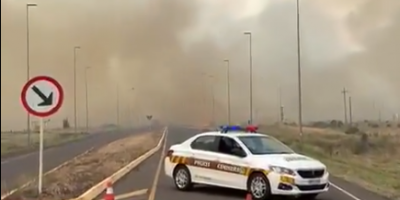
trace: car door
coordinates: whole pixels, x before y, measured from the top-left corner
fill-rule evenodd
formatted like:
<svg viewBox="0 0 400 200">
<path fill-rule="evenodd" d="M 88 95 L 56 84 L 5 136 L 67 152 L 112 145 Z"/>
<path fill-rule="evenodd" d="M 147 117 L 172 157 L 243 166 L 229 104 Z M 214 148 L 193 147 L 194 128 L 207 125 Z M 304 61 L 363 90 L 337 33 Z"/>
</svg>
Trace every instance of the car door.
<svg viewBox="0 0 400 200">
<path fill-rule="evenodd" d="M 212 184 L 216 184 L 219 182 L 216 178 L 216 171 L 212 169 L 218 161 L 216 150 L 217 143 L 216 142 L 216 136 L 201 136 L 194 140 L 191 144 L 191 157 L 188 161 L 188 166 L 191 173 L 192 181 L 197 183 Z"/>
<path fill-rule="evenodd" d="M 217 167 L 218 172 L 218 176 L 221 177 L 221 182 L 228 187 L 231 187 L 239 189 L 246 189 L 247 181 L 246 170 L 249 165 L 246 157 L 247 157 L 246 153 L 240 145 L 236 140 L 228 136 L 220 136 L 218 148 L 218 161 L 219 163 Z M 239 156 L 237 152 L 242 150 L 242 154 L 241 152 Z M 234 148 L 236 151 L 233 151 Z"/>
</svg>

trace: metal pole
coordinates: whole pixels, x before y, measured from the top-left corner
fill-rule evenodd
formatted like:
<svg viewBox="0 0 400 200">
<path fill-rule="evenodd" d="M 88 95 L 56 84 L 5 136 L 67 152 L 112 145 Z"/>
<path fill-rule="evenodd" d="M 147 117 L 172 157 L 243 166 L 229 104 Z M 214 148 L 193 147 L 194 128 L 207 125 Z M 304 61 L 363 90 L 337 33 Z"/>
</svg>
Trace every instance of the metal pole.
<svg viewBox="0 0 400 200">
<path fill-rule="evenodd" d="M 210 77 L 212 80 L 211 90 L 212 100 L 212 119 L 213 125 L 216 124 L 215 121 L 216 117 L 215 116 L 215 100 L 214 85 L 214 76 L 210 76 Z"/>
<path fill-rule="evenodd" d="M 303 113 L 302 104 L 302 80 L 301 61 L 301 44 L 300 37 L 301 39 L 300 30 L 300 4 L 299 0 L 297 0 L 296 3 L 296 11 L 297 37 L 297 58 L 298 78 L 298 104 L 299 114 L 298 118 L 299 124 L 299 132 L 300 136 L 303 136 L 303 116 L 302 111 Z"/>
<path fill-rule="evenodd" d="M 129 105 L 130 106 L 129 111 L 132 125 L 133 123 L 134 125 L 133 121 L 135 121 L 134 118 L 134 105 L 135 107 L 134 102 L 135 95 L 134 92 L 135 88 L 133 87 L 132 86 L 131 91 L 132 91 L 131 98 Z"/>
<path fill-rule="evenodd" d="M 87 72 L 90 67 L 86 67 L 85 70 L 85 96 L 86 112 L 86 130 L 88 133 L 89 129 L 89 105 L 88 88 L 88 79 L 87 75 L 88 76 Z"/>
<path fill-rule="evenodd" d="M 252 55 L 252 33 L 250 32 L 245 32 L 244 34 L 249 36 L 249 65 L 250 63 L 249 70 L 249 82 L 250 98 L 250 124 L 254 123 L 253 122 L 253 76 Z"/>
<path fill-rule="evenodd" d="M 77 50 L 81 48 L 79 46 L 75 46 L 73 49 L 74 53 L 74 60 L 73 73 L 73 78 L 74 84 L 73 82 L 74 92 L 74 132 L 77 133 L 77 82 L 76 78 L 77 72 Z"/>
<path fill-rule="evenodd" d="M 349 120 L 351 126 L 353 123 L 353 118 L 352 103 L 352 97 L 350 96 L 348 100 L 349 102 Z"/>
<path fill-rule="evenodd" d="M 282 90 L 280 86 L 279 88 L 279 93 L 278 91 L 279 99 L 279 113 L 278 111 L 279 118 L 278 116 L 279 122 L 281 122 L 282 124 L 283 120 L 283 115 L 282 111 L 283 111 L 282 107 L 283 109 L 282 104 Z"/>
<path fill-rule="evenodd" d="M 344 110 L 344 118 L 346 126 L 348 124 L 347 111 L 347 94 L 348 90 L 347 92 L 346 88 L 343 88 L 342 92 L 343 96 Z"/>
<path fill-rule="evenodd" d="M 230 61 L 227 59 L 223 61 L 227 63 L 227 97 L 228 107 L 227 105 L 228 109 L 228 124 L 231 124 L 231 104 L 230 87 Z"/>
<path fill-rule="evenodd" d="M 30 38 L 29 19 L 29 8 L 31 7 L 35 7 L 38 5 L 36 4 L 26 4 L 26 57 L 27 55 L 26 64 L 26 69 L 27 81 L 29 81 L 30 77 Z M 30 115 L 31 114 L 27 113 L 27 136 L 28 134 L 27 141 L 28 145 L 30 145 L 31 141 L 31 132 L 30 119 Z"/>
<path fill-rule="evenodd" d="M 117 100 L 116 104 L 116 108 L 117 122 L 118 127 L 120 124 L 120 115 L 119 111 L 120 113 L 119 109 L 120 111 L 119 106 L 120 108 L 119 101 L 119 85 L 117 82 L 117 85 L 116 94 L 117 92 L 116 97 L 116 102 Z"/>
<path fill-rule="evenodd" d="M 41 194 L 42 192 L 43 174 L 43 159 L 44 141 L 44 122 L 43 118 L 41 118 L 39 119 L 40 123 L 40 129 L 39 154 L 39 166 L 38 183 L 38 193 Z"/>
</svg>

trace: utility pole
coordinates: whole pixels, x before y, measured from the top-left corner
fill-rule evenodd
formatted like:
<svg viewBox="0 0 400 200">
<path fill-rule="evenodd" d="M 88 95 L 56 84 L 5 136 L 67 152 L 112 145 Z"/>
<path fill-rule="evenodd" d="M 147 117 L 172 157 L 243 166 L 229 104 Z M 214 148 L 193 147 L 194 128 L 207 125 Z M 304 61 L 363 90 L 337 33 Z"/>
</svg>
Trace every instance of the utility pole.
<svg viewBox="0 0 400 200">
<path fill-rule="evenodd" d="M 282 101 L 282 90 L 280 86 L 279 89 L 279 119 L 282 124 L 284 121 L 284 107 Z"/>
<path fill-rule="evenodd" d="M 344 103 L 344 120 L 346 125 L 348 124 L 347 107 L 347 94 L 348 92 L 345 87 L 344 87 L 342 91 Z"/>
<path fill-rule="evenodd" d="M 349 96 L 349 121 L 351 126 L 353 123 L 353 118 L 352 103 L 352 98 L 353 97 Z"/>
<path fill-rule="evenodd" d="M 231 124 L 231 104 L 230 87 L 230 63 L 229 59 L 227 59 L 223 61 L 227 64 L 227 100 L 228 106 L 227 104 L 228 110 L 228 124 Z"/>
<path fill-rule="evenodd" d="M 298 106 L 299 114 L 298 112 L 299 134 L 302 139 L 303 133 L 303 114 L 302 95 L 302 79 L 301 60 L 301 44 L 300 25 L 300 4 L 299 0 L 297 0 L 296 3 L 296 19 L 297 39 L 297 59 L 298 79 Z"/>
</svg>

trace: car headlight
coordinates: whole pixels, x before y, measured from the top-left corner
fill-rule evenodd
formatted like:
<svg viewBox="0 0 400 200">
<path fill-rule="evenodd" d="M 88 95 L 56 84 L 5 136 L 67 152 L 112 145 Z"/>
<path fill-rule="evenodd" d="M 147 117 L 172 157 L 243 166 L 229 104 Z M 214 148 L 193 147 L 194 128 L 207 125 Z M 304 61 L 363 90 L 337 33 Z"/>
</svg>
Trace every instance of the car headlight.
<svg viewBox="0 0 400 200">
<path fill-rule="evenodd" d="M 269 168 L 270 170 L 279 174 L 294 175 L 292 176 L 296 175 L 295 171 L 287 168 L 276 166 L 270 166 Z"/>
</svg>

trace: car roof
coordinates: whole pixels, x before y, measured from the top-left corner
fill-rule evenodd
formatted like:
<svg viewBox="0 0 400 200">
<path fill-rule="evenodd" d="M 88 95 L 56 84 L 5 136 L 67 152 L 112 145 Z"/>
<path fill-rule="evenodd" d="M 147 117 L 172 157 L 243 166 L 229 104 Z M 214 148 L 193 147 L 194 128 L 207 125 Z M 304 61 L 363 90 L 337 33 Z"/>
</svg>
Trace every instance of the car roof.
<svg viewBox="0 0 400 200">
<path fill-rule="evenodd" d="M 267 136 L 267 135 L 259 133 L 255 133 L 241 132 L 242 131 L 238 132 L 233 132 L 223 133 L 216 131 L 212 131 L 214 132 L 206 132 L 198 134 L 197 136 L 228 136 L 236 137 L 245 136 L 250 136 L 248 135 L 255 136 Z"/>
</svg>

